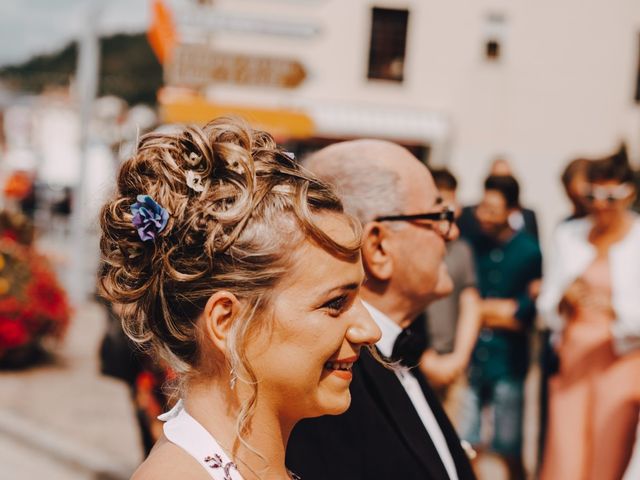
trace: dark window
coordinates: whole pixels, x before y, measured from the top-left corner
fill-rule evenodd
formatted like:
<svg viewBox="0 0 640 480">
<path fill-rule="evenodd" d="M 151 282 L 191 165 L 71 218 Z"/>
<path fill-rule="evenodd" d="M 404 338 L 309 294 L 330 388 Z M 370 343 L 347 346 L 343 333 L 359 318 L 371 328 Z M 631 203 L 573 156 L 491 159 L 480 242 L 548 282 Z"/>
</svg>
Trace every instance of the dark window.
<svg viewBox="0 0 640 480">
<path fill-rule="evenodd" d="M 404 77 L 404 66 L 407 30 L 409 11 L 383 8 L 373 8 L 368 71 L 368 78 L 402 82 Z"/>
<path fill-rule="evenodd" d="M 484 29 L 484 53 L 486 61 L 499 61 L 502 54 L 507 25 L 505 15 L 494 12 L 486 15 Z"/>
<path fill-rule="evenodd" d="M 497 40 L 493 39 L 487 41 L 486 46 L 486 58 L 490 60 L 497 60 L 500 55 L 500 44 Z"/>
</svg>

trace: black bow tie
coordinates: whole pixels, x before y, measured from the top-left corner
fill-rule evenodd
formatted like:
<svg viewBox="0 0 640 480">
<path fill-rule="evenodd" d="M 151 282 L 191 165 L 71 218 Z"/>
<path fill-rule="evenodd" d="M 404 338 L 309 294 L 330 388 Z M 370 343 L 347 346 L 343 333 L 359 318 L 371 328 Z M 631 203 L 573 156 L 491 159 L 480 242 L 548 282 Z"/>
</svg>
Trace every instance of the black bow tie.
<svg viewBox="0 0 640 480">
<path fill-rule="evenodd" d="M 421 316 L 408 327 L 401 332 L 394 343 L 391 359 L 394 361 L 398 361 L 403 365 L 409 367 L 414 367 L 418 364 L 423 352 L 426 348 L 426 339 L 425 318 Z"/>
</svg>

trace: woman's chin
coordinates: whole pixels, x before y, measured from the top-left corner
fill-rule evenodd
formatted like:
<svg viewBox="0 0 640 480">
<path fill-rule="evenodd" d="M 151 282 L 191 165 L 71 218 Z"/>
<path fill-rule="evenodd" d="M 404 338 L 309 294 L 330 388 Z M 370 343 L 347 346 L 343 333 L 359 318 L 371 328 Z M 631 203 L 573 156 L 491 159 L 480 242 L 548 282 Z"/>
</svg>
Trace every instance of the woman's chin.
<svg viewBox="0 0 640 480">
<path fill-rule="evenodd" d="M 333 398 L 331 402 L 327 402 L 326 409 L 322 415 L 339 415 L 347 411 L 351 403 L 351 396 L 348 388 L 343 394 L 337 395 Z"/>
<path fill-rule="evenodd" d="M 320 402 L 319 407 L 310 417 L 318 417 L 326 415 L 340 415 L 347 411 L 351 403 L 351 396 L 348 389 L 343 393 L 337 394 L 337 393 L 325 398 Z"/>
<path fill-rule="evenodd" d="M 612 216 L 607 212 L 599 212 L 593 215 L 595 226 L 601 230 L 604 230 L 610 227 L 612 223 Z"/>
</svg>

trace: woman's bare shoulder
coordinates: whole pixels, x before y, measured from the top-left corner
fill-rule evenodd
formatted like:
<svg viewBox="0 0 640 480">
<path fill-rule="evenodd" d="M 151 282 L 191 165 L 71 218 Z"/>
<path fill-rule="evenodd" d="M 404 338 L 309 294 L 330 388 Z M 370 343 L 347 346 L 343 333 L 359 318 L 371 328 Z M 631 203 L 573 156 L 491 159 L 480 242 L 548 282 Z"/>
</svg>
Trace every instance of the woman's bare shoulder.
<svg viewBox="0 0 640 480">
<path fill-rule="evenodd" d="M 173 480 L 177 479 L 194 480 L 206 480 L 211 478 L 203 467 L 190 455 L 180 447 L 168 441 L 163 437 L 156 444 L 147 458 L 134 473 L 130 480 Z"/>
</svg>

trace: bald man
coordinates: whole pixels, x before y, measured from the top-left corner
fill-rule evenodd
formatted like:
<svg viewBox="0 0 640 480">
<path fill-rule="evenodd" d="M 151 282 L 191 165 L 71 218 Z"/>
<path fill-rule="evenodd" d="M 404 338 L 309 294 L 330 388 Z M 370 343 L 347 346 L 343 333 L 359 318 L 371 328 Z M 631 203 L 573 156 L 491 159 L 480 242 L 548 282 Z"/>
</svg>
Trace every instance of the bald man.
<svg viewBox="0 0 640 480">
<path fill-rule="evenodd" d="M 417 320 L 430 302 L 451 290 L 452 286 L 444 263 L 445 243 L 458 235 L 452 216 L 444 206 L 428 169 L 407 150 L 393 143 L 374 140 L 360 140 L 331 145 L 308 158 L 304 166 L 334 185 L 342 196 L 347 211 L 359 219 L 363 226 L 362 257 L 367 279 L 362 290 L 363 302 L 382 331 L 382 337 L 376 346 L 376 354 L 410 366 L 417 364 L 426 343 L 411 341 L 424 339 L 423 320 Z M 474 479 L 473 472 L 459 439 L 433 392 L 415 368 L 399 367 L 394 371 L 379 364 L 368 351 L 363 350 L 354 370 L 351 387 L 352 403 L 346 414 L 302 421 L 293 431 L 287 453 L 287 465 L 305 480 L 347 479 L 351 480 Z"/>
</svg>

